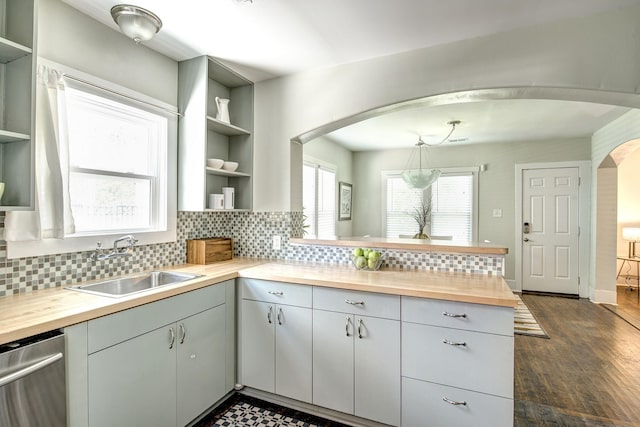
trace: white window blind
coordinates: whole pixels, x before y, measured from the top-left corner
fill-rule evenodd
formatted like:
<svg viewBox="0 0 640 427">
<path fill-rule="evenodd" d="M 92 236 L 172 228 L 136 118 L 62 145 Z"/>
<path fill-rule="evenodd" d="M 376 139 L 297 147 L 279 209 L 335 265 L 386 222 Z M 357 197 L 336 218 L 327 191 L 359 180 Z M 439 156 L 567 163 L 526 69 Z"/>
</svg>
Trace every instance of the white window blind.
<svg viewBox="0 0 640 427">
<path fill-rule="evenodd" d="M 418 227 L 416 221 L 412 218 L 416 207 L 421 205 L 424 191 L 409 188 L 400 176 L 388 176 L 387 181 L 386 237 L 395 238 L 402 236 L 412 236 L 418 233 Z"/>
<path fill-rule="evenodd" d="M 431 204 L 431 215 L 425 231 L 428 235 L 439 236 L 452 236 L 453 240 L 469 241 L 473 240 L 475 223 L 474 175 L 472 172 L 452 173 L 443 172 L 439 179 L 430 187 L 425 190 L 410 189 L 398 174 L 386 174 L 386 206 L 385 229 L 386 237 L 395 238 L 402 236 L 412 236 L 418 233 L 418 226 L 413 216 L 416 207 L 420 206 L 423 199 L 430 198 Z"/>
<path fill-rule="evenodd" d="M 444 174 L 431 186 L 431 235 L 438 236 L 452 236 L 454 240 L 473 241 L 473 220 L 474 216 L 473 176 L 470 172 L 466 174 Z"/>
<path fill-rule="evenodd" d="M 321 238 L 330 238 L 335 237 L 336 231 L 336 172 L 327 167 L 316 164 L 305 162 L 303 169 L 303 206 L 306 217 L 306 237 Z"/>
</svg>

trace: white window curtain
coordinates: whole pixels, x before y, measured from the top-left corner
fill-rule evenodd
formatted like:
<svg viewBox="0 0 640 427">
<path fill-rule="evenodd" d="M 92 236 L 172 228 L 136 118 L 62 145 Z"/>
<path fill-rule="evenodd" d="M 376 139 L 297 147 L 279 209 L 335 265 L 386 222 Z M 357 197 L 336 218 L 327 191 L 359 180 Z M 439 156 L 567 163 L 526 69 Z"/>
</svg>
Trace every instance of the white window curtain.
<svg viewBox="0 0 640 427">
<path fill-rule="evenodd" d="M 68 142 L 66 127 L 65 88 L 62 73 L 44 65 L 39 65 L 37 76 L 36 97 L 35 166 L 35 210 L 27 212 L 20 211 L 7 213 L 5 218 L 4 239 L 8 241 L 20 241 L 50 239 L 62 239 L 67 234 L 72 234 L 75 230 L 71 209 L 68 187 L 69 177 L 69 165 Z"/>
</svg>

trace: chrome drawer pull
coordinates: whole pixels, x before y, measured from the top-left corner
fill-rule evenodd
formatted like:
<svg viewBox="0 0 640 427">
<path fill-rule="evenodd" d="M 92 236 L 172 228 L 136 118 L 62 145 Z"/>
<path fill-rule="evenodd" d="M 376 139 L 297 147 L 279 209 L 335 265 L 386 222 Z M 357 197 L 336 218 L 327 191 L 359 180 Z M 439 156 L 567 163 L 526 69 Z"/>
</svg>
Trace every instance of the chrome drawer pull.
<svg viewBox="0 0 640 427">
<path fill-rule="evenodd" d="M 277 317 L 277 321 L 279 325 L 281 325 L 283 324 L 282 321 L 283 312 L 281 306 L 278 310 Z"/>
<path fill-rule="evenodd" d="M 350 336 L 349 331 L 349 326 L 351 322 L 351 319 L 348 315 L 346 318 L 345 331 L 346 329 L 346 336 L 348 337 Z"/>
<path fill-rule="evenodd" d="M 268 291 L 269 294 L 274 295 L 281 296 L 283 295 L 283 291 Z"/>
<path fill-rule="evenodd" d="M 460 314 L 450 313 L 445 311 L 444 313 L 443 311 L 443 315 L 448 317 L 457 318 L 466 318 L 467 316 L 467 315 L 463 313 L 464 314 Z"/>
<path fill-rule="evenodd" d="M 443 339 L 443 343 L 454 346 L 466 346 L 466 342 L 456 342 L 450 341 L 446 339 Z"/>
<path fill-rule="evenodd" d="M 448 399 L 446 396 L 443 396 L 442 399 L 443 401 L 452 405 L 457 406 L 461 405 L 466 406 L 468 402 L 464 401 L 456 401 Z"/>
<path fill-rule="evenodd" d="M 271 324 L 272 322 L 272 315 L 273 307 L 271 306 L 269 306 L 267 316 L 268 323 Z"/>
<path fill-rule="evenodd" d="M 345 303 L 352 305 L 363 305 L 365 304 L 364 301 L 352 301 L 348 299 L 345 299 Z"/>
</svg>

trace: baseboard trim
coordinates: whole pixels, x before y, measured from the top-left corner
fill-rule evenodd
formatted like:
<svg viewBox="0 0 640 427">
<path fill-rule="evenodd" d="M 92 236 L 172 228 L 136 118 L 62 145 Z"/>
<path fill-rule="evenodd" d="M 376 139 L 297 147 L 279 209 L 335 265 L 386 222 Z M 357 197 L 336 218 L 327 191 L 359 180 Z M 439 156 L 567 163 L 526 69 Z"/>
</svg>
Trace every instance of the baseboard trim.
<svg viewBox="0 0 640 427">
<path fill-rule="evenodd" d="M 597 303 L 609 304 L 613 304 L 613 305 L 617 304 L 617 290 L 601 290 L 595 289 L 593 295 L 592 302 Z"/>
</svg>

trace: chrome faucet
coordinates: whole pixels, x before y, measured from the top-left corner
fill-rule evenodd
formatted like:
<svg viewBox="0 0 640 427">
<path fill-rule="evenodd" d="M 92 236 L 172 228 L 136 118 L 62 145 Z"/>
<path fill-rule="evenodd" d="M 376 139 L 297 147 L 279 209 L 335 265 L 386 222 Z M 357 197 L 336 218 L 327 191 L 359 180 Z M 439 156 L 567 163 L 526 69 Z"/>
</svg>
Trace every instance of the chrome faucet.
<svg viewBox="0 0 640 427">
<path fill-rule="evenodd" d="M 89 256 L 93 262 L 106 260 L 117 257 L 124 257 L 132 255 L 132 247 L 139 241 L 131 235 L 125 235 L 115 240 L 112 248 L 108 253 L 103 249 L 101 242 L 97 242 L 97 246 L 93 253 Z M 120 242 L 124 242 L 124 246 L 119 246 Z"/>
</svg>

